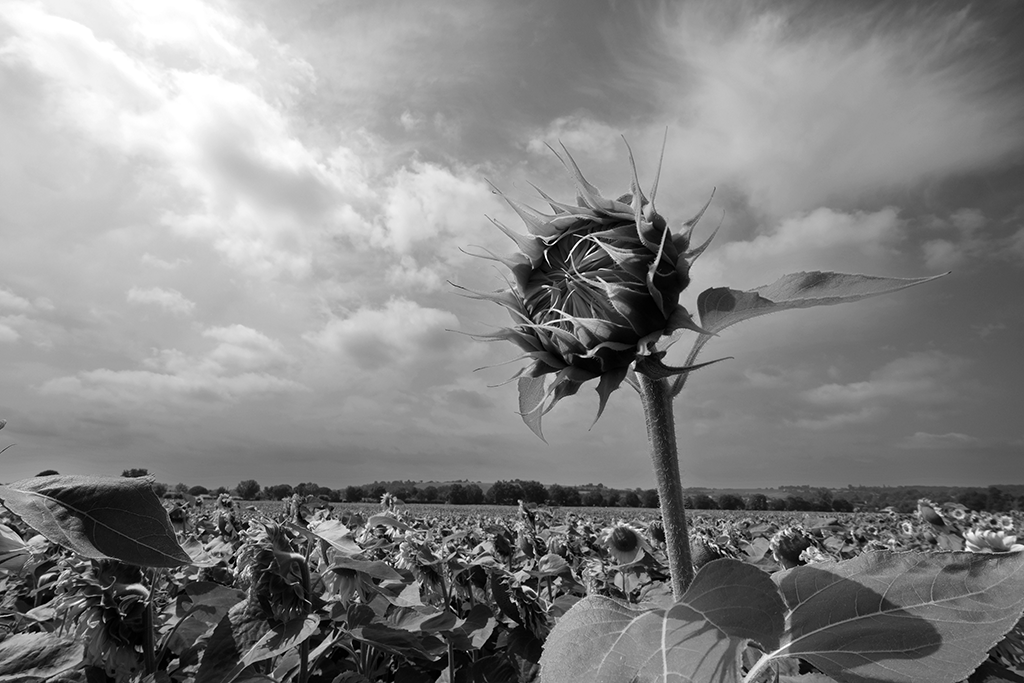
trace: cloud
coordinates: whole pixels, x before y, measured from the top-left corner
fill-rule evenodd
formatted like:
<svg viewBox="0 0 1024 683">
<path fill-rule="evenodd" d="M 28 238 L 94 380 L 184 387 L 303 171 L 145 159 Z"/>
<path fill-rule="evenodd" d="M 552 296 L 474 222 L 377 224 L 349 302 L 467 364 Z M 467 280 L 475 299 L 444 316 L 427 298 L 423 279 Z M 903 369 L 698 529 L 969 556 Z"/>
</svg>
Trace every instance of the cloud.
<svg viewBox="0 0 1024 683">
<path fill-rule="evenodd" d="M 196 305 L 175 289 L 164 289 L 157 287 L 145 288 L 134 287 L 128 291 L 127 298 L 128 303 L 156 305 L 173 314 L 183 316 L 191 315 Z"/>
<path fill-rule="evenodd" d="M 5 289 L 0 289 L 0 309 L 10 310 L 22 312 L 30 310 L 33 306 L 28 300 Z"/>
<path fill-rule="evenodd" d="M 141 258 L 142 264 L 162 270 L 171 271 L 177 270 L 181 267 L 190 263 L 189 259 L 179 258 L 172 260 L 174 261 L 162 259 L 147 252 Z"/>
<path fill-rule="evenodd" d="M 694 2 L 683 4 L 652 21 L 652 37 L 642 47 L 656 53 L 644 59 L 628 47 L 621 49 L 622 82 L 646 84 L 642 96 L 650 102 L 650 147 L 656 147 L 666 122 L 671 129 L 666 171 L 689 186 L 732 184 L 746 192 L 757 209 L 778 216 L 823 205 L 838 206 L 878 190 L 916 186 L 925 181 L 998 165 L 1019 158 L 1024 145 L 1024 131 L 1018 122 L 1024 99 L 1010 81 L 1016 71 L 1006 60 L 1013 59 L 1002 40 L 991 38 L 992 28 L 980 8 L 883 4 L 874 9 L 838 7 L 806 12 L 803 5 L 721 4 Z M 594 124 L 580 121 L 574 126 L 581 136 Z"/>
<path fill-rule="evenodd" d="M 802 392 L 801 398 L 808 403 L 823 408 L 835 408 L 858 407 L 867 404 L 878 405 L 891 402 L 906 403 L 917 405 L 939 405 L 952 403 L 960 396 L 956 383 L 964 374 L 970 363 L 968 359 L 937 351 L 916 352 L 894 360 L 872 372 L 867 380 L 845 384 L 833 383 L 824 385 Z"/>
<path fill-rule="evenodd" d="M 367 186 L 361 170 L 345 163 L 352 155 L 303 142 L 305 126 L 295 112 L 299 96 L 310 91 L 315 81 L 311 67 L 257 24 L 249 24 L 201 2 L 149 4 L 146 11 L 121 14 L 115 7 L 73 18 L 55 15 L 28 3 L 13 3 L 4 14 L 15 35 L 6 41 L 1 61 L 18 75 L 12 83 L 45 83 L 45 88 L 22 87 L 20 97 L 34 100 L 33 109 L 45 113 L 34 125 L 60 129 L 71 146 L 67 151 L 92 150 L 92 157 L 105 152 L 118 157 L 122 166 L 135 166 L 131 181 L 150 199 L 154 223 L 215 248 L 230 265 L 259 277 L 307 277 L 329 226 L 348 220 Z"/>
<path fill-rule="evenodd" d="M 7 343 L 14 343 L 20 339 L 19 333 L 11 327 L 3 322 L 3 319 L 0 319 L 0 342 Z"/>
<path fill-rule="evenodd" d="M 905 223 L 900 219 L 896 209 L 889 207 L 873 212 L 843 212 L 822 208 L 781 220 L 768 231 L 751 239 L 735 241 L 710 249 L 694 265 L 694 276 L 703 284 L 718 286 L 725 285 L 744 289 L 769 283 L 785 273 L 814 270 L 847 272 L 872 269 L 872 264 L 883 258 L 903 237 Z"/>
<path fill-rule="evenodd" d="M 981 338 L 986 338 L 993 334 L 1006 330 L 1007 326 L 1005 323 L 997 322 L 995 323 L 991 323 L 972 325 L 971 327 L 977 334 Z"/>
<path fill-rule="evenodd" d="M 831 429 L 870 422 L 878 418 L 882 411 L 877 407 L 865 407 L 854 411 L 837 413 L 816 418 L 807 417 L 790 420 L 786 420 L 786 424 L 802 429 L 817 431 L 823 431 Z"/>
<path fill-rule="evenodd" d="M 432 245 L 454 238 L 463 239 L 469 234 L 479 232 L 484 214 L 494 209 L 496 205 L 490 189 L 482 179 L 466 171 L 452 171 L 432 163 L 414 162 L 410 166 L 401 168 L 391 178 L 391 185 L 383 202 L 384 214 L 374 235 L 378 242 L 400 253 L 411 253 L 424 244 Z"/>
<path fill-rule="evenodd" d="M 984 444 L 984 440 L 967 434 L 952 432 L 941 434 L 934 434 L 920 431 L 908 437 L 899 446 L 903 448 L 914 449 L 955 449 L 980 446 Z"/>
<path fill-rule="evenodd" d="M 219 342 L 214 348 L 201 355 L 190 355 L 174 349 L 153 350 L 152 355 L 141 363 L 145 369 L 130 370 L 96 369 L 46 381 L 39 387 L 43 395 L 69 395 L 88 400 L 98 400 L 128 408 L 170 402 L 184 408 L 192 398 L 208 402 L 235 402 L 255 396 L 306 391 L 306 387 L 294 380 L 273 374 L 292 360 L 280 343 L 253 329 L 240 325 L 205 329 L 203 336 Z"/>
<path fill-rule="evenodd" d="M 575 157 L 580 154 L 584 154 L 594 159 L 610 162 L 618 156 L 622 142 L 623 131 L 617 127 L 606 124 L 584 114 L 558 117 L 542 130 L 537 130 L 532 133 L 527 144 L 527 149 L 534 154 L 550 155 L 549 145 L 558 151 L 563 144 Z"/>
<path fill-rule="evenodd" d="M 393 298 L 380 308 L 363 307 L 346 317 L 337 317 L 330 320 L 318 331 L 304 335 L 305 339 L 322 350 L 343 355 L 357 366 L 368 368 L 393 364 L 402 365 L 417 361 L 420 355 L 443 352 L 451 347 L 455 335 L 445 330 L 458 326 L 458 319 L 450 312 L 433 308 L 423 307 L 408 299 Z"/>
</svg>

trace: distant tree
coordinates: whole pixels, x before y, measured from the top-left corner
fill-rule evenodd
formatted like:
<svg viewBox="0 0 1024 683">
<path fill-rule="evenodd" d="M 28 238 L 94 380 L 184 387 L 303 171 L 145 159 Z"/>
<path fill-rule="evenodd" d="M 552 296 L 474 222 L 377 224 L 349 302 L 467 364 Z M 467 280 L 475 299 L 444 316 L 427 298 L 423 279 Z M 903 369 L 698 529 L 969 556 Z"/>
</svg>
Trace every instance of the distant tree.
<svg viewBox="0 0 1024 683">
<path fill-rule="evenodd" d="M 834 498 L 832 491 L 827 488 L 820 488 L 816 490 L 814 501 L 815 509 L 822 511 L 831 511 Z"/>
<path fill-rule="evenodd" d="M 769 499 L 768 504 L 769 510 L 774 511 L 782 511 L 787 510 L 787 500 L 784 498 L 773 497 Z"/>
<path fill-rule="evenodd" d="M 403 486 L 398 486 L 392 489 L 391 492 L 396 498 L 402 501 L 408 501 L 414 498 L 416 494 L 415 488 L 402 485 Z"/>
<path fill-rule="evenodd" d="M 761 493 L 754 493 L 748 499 L 746 505 L 746 509 L 754 511 L 764 511 L 768 510 L 768 499 L 766 495 Z"/>
<path fill-rule="evenodd" d="M 745 509 L 745 504 L 742 498 L 738 495 L 725 493 L 718 496 L 716 502 L 719 509 L 726 510 L 741 510 Z"/>
<path fill-rule="evenodd" d="M 196 485 L 188 489 L 188 493 L 193 496 L 205 495 L 209 494 L 209 489 L 201 485 Z"/>
<path fill-rule="evenodd" d="M 619 505 L 621 497 L 621 491 L 614 489 L 606 489 L 604 493 L 604 498 L 603 505 L 607 507 L 614 507 Z"/>
<path fill-rule="evenodd" d="M 515 505 L 521 499 L 523 499 L 523 492 L 519 483 L 511 481 L 496 481 L 486 493 L 486 502 L 497 505 Z"/>
<path fill-rule="evenodd" d="M 301 496 L 317 495 L 320 488 L 320 485 L 314 482 L 305 482 L 297 485 L 294 490 L 295 493 Z"/>
<path fill-rule="evenodd" d="M 854 508 L 853 504 L 845 498 L 835 498 L 832 502 L 832 510 L 838 512 L 853 512 Z"/>
<path fill-rule="evenodd" d="M 457 505 L 467 504 L 467 497 L 465 487 L 460 483 L 454 483 L 448 486 L 444 494 L 444 499 L 446 503 Z"/>
<path fill-rule="evenodd" d="M 708 494 L 698 494 L 693 497 L 693 505 L 695 509 L 716 509 L 717 507 L 716 502 Z"/>
<path fill-rule="evenodd" d="M 58 471 L 51 469 L 46 469 L 37 474 L 36 476 L 45 476 L 58 475 L 59 473 Z"/>
<path fill-rule="evenodd" d="M 657 489 L 645 489 L 641 495 L 641 502 L 643 507 L 648 508 L 660 508 L 660 498 Z"/>
<path fill-rule="evenodd" d="M 217 495 L 230 494 L 230 489 L 223 485 L 216 488 L 213 492 Z"/>
<path fill-rule="evenodd" d="M 168 485 L 164 483 L 158 482 L 154 482 L 152 486 L 154 493 L 159 497 L 163 497 L 168 491 Z"/>
<path fill-rule="evenodd" d="M 426 503 L 436 502 L 439 499 L 438 488 L 432 485 L 428 485 L 418 492 L 418 499 Z"/>
<path fill-rule="evenodd" d="M 174 490 L 179 493 L 188 493 L 189 489 L 188 485 L 179 482 L 179 483 L 175 485 Z"/>
<path fill-rule="evenodd" d="M 386 486 L 379 484 L 375 484 L 370 487 L 368 491 L 368 497 L 372 498 L 376 501 L 378 501 L 388 492 Z"/>
<path fill-rule="evenodd" d="M 547 500 L 551 505 L 560 506 L 564 506 L 565 504 L 567 488 L 558 484 L 551 484 L 547 490 Z"/>
<path fill-rule="evenodd" d="M 516 481 L 522 491 L 522 499 L 529 503 L 542 504 L 548 501 L 548 494 L 547 490 L 539 481 L 527 480 L 525 481 Z"/>
<path fill-rule="evenodd" d="M 786 510 L 791 511 L 809 511 L 815 508 L 814 504 L 799 496 L 789 496 L 785 498 Z"/>
<path fill-rule="evenodd" d="M 578 489 L 575 487 L 570 486 L 566 487 L 565 500 L 564 505 L 568 507 L 578 507 L 582 505 L 582 499 Z"/>
<path fill-rule="evenodd" d="M 466 504 L 479 505 L 484 503 L 486 498 L 483 490 L 477 483 L 468 483 L 464 485 L 465 492 Z"/>
<path fill-rule="evenodd" d="M 601 490 L 597 489 L 593 489 L 582 495 L 582 505 L 590 507 L 600 507 L 604 505 L 604 496 Z"/>
<path fill-rule="evenodd" d="M 345 488 L 344 493 L 344 498 L 347 502 L 354 503 L 361 502 L 365 495 L 364 489 L 360 486 L 350 485 Z"/>
<path fill-rule="evenodd" d="M 636 491 L 630 490 L 624 493 L 620 502 L 625 507 L 637 508 L 641 506 L 641 499 L 639 494 Z"/>
<path fill-rule="evenodd" d="M 148 469 L 144 468 L 130 468 L 122 471 L 121 475 L 122 477 L 131 478 L 144 477 L 149 475 Z"/>
<path fill-rule="evenodd" d="M 986 510 L 992 512 L 1002 512 L 1008 510 L 1012 501 L 1006 497 L 1002 490 L 995 486 L 989 486 L 987 490 Z"/>
<path fill-rule="evenodd" d="M 263 487 L 263 497 L 269 500 L 276 500 L 278 501 L 292 496 L 294 491 L 293 487 L 289 484 L 278 484 L 276 485 Z"/>
<path fill-rule="evenodd" d="M 258 482 L 253 479 L 247 479 L 239 482 L 236 487 L 237 495 L 247 501 L 255 500 L 260 494 L 261 488 Z"/>
</svg>

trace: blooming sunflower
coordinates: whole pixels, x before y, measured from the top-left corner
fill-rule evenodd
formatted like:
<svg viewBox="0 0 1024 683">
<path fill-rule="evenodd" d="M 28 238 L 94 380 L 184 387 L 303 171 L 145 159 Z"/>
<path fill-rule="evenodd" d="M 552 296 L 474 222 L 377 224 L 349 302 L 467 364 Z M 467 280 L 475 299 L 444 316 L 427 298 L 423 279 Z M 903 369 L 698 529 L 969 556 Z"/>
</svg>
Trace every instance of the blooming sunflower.
<svg viewBox="0 0 1024 683">
<path fill-rule="evenodd" d="M 564 145 L 564 157 L 551 148 L 570 174 L 577 190 L 576 205 L 556 201 L 538 189 L 553 212 L 546 215 L 495 190 L 523 220 L 529 234 L 519 234 L 492 218 L 492 222 L 516 243 L 520 251 L 506 258 L 489 252 L 475 255 L 502 263 L 512 272 L 507 288 L 493 292 L 479 292 L 455 285 L 469 297 L 496 302 L 508 310 L 514 325 L 491 334 L 471 335 L 482 341 L 508 341 L 518 346 L 533 363 L 518 372 L 520 411 L 527 425 L 542 439 L 541 418 L 562 398 L 575 394 L 583 383 L 598 378 L 599 407 L 595 421 L 601 416 L 610 394 L 623 383 L 631 369 L 658 380 L 711 364 L 669 368 L 661 361 L 665 354 L 654 346 L 663 337 L 685 328 L 704 333 L 678 299 L 690 282 L 689 267 L 710 241 L 691 249 L 690 236 L 707 205 L 675 234 L 654 207 L 661 162 L 648 198 L 641 190 L 631 150 L 629 154 L 632 176 L 631 191 L 611 200 L 586 180 Z"/>
<path fill-rule="evenodd" d="M 970 551 L 976 553 L 989 553 L 1018 552 L 1024 550 L 1024 544 L 1017 543 L 1017 537 L 1001 530 L 981 529 L 976 528 L 966 532 L 964 536 L 966 548 Z"/>
</svg>

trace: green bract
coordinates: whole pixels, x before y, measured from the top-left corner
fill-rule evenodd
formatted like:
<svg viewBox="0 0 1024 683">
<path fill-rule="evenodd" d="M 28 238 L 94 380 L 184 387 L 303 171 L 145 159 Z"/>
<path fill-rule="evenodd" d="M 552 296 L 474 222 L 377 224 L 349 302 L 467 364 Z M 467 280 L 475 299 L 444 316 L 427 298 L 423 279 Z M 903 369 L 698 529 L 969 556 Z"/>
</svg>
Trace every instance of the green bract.
<svg viewBox="0 0 1024 683">
<path fill-rule="evenodd" d="M 504 258 L 488 252 L 483 257 L 503 263 L 512 273 L 508 288 L 487 294 L 464 289 L 472 297 L 497 302 L 510 312 L 514 325 L 491 334 L 473 336 L 486 341 L 508 340 L 522 349 L 533 364 L 513 376 L 519 378 L 520 408 L 526 422 L 542 438 L 539 419 L 563 397 L 575 394 L 583 383 L 598 378 L 599 418 L 610 395 L 626 378 L 630 368 L 660 378 L 693 368 L 668 368 L 660 362 L 665 352 L 654 349 L 659 338 L 684 328 L 702 332 L 678 299 L 690 281 L 689 266 L 707 245 L 690 249 L 690 236 L 704 209 L 674 234 L 654 206 L 657 175 L 648 199 L 641 191 L 631 151 L 632 185 L 629 192 L 613 200 L 605 198 L 584 177 L 564 145 L 565 158 L 554 152 L 569 172 L 577 189 L 576 205 L 559 202 L 539 191 L 554 213 L 546 215 L 495 190 L 522 218 L 529 234 L 518 234 L 492 218 L 495 225 L 518 244 L 519 252 Z"/>
</svg>

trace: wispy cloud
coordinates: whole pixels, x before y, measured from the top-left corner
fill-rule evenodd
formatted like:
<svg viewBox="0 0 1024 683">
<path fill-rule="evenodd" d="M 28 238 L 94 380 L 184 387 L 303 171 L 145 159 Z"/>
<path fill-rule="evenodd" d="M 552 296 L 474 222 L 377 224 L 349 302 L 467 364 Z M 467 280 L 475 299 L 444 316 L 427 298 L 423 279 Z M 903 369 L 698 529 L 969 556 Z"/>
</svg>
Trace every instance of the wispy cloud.
<svg viewBox="0 0 1024 683">
<path fill-rule="evenodd" d="M 907 438 L 900 444 L 902 448 L 921 449 L 958 449 L 968 447 L 976 447 L 984 444 L 984 439 L 957 432 L 950 432 L 942 434 L 934 434 L 926 432 L 917 432 Z"/>
<path fill-rule="evenodd" d="M 872 372 L 867 380 L 843 384 L 835 383 L 822 385 L 802 393 L 802 398 L 810 404 L 823 407 L 843 407 L 894 401 L 922 405 L 950 403 L 958 397 L 955 381 L 963 377 L 970 364 L 968 359 L 936 351 L 914 352 L 894 360 Z"/>
<path fill-rule="evenodd" d="M 810 209 L 825 202 L 845 202 L 881 188 L 908 187 L 932 178 L 969 171 L 1011 158 L 1024 148 L 1024 133 L 1016 123 L 1024 101 L 1019 90 L 1005 88 L 1008 73 L 998 67 L 1005 58 L 997 44 L 984 47 L 984 23 L 972 9 L 941 6 L 920 10 L 883 5 L 871 11 L 797 14 L 797 10 L 751 5 L 708 11 L 706 4 L 686 4 L 676 22 L 666 22 L 660 29 L 668 54 L 677 60 L 680 68 L 650 74 L 683 129 L 675 144 L 681 149 L 671 157 L 675 170 L 703 177 L 728 178 L 749 191 L 756 205 L 777 214 Z"/>
<path fill-rule="evenodd" d="M 195 310 L 195 303 L 186 298 L 181 292 L 173 289 L 165 289 L 157 287 L 146 288 L 132 287 L 127 294 L 127 302 L 138 304 L 149 304 L 158 306 L 173 314 L 184 316 L 190 315 Z"/>
<path fill-rule="evenodd" d="M 122 408 L 141 410 L 170 403 L 183 407 L 190 400 L 209 402 L 233 402 L 247 397 L 305 391 L 306 387 L 293 379 L 276 374 L 291 360 L 278 342 L 255 330 L 239 325 L 204 330 L 203 336 L 217 341 L 218 345 L 201 355 L 190 355 L 174 349 L 155 350 L 142 364 L 145 369 L 119 370 L 102 368 L 48 380 L 38 388 L 44 395 L 55 396 L 65 395 L 82 399 L 102 401 Z"/>
</svg>

